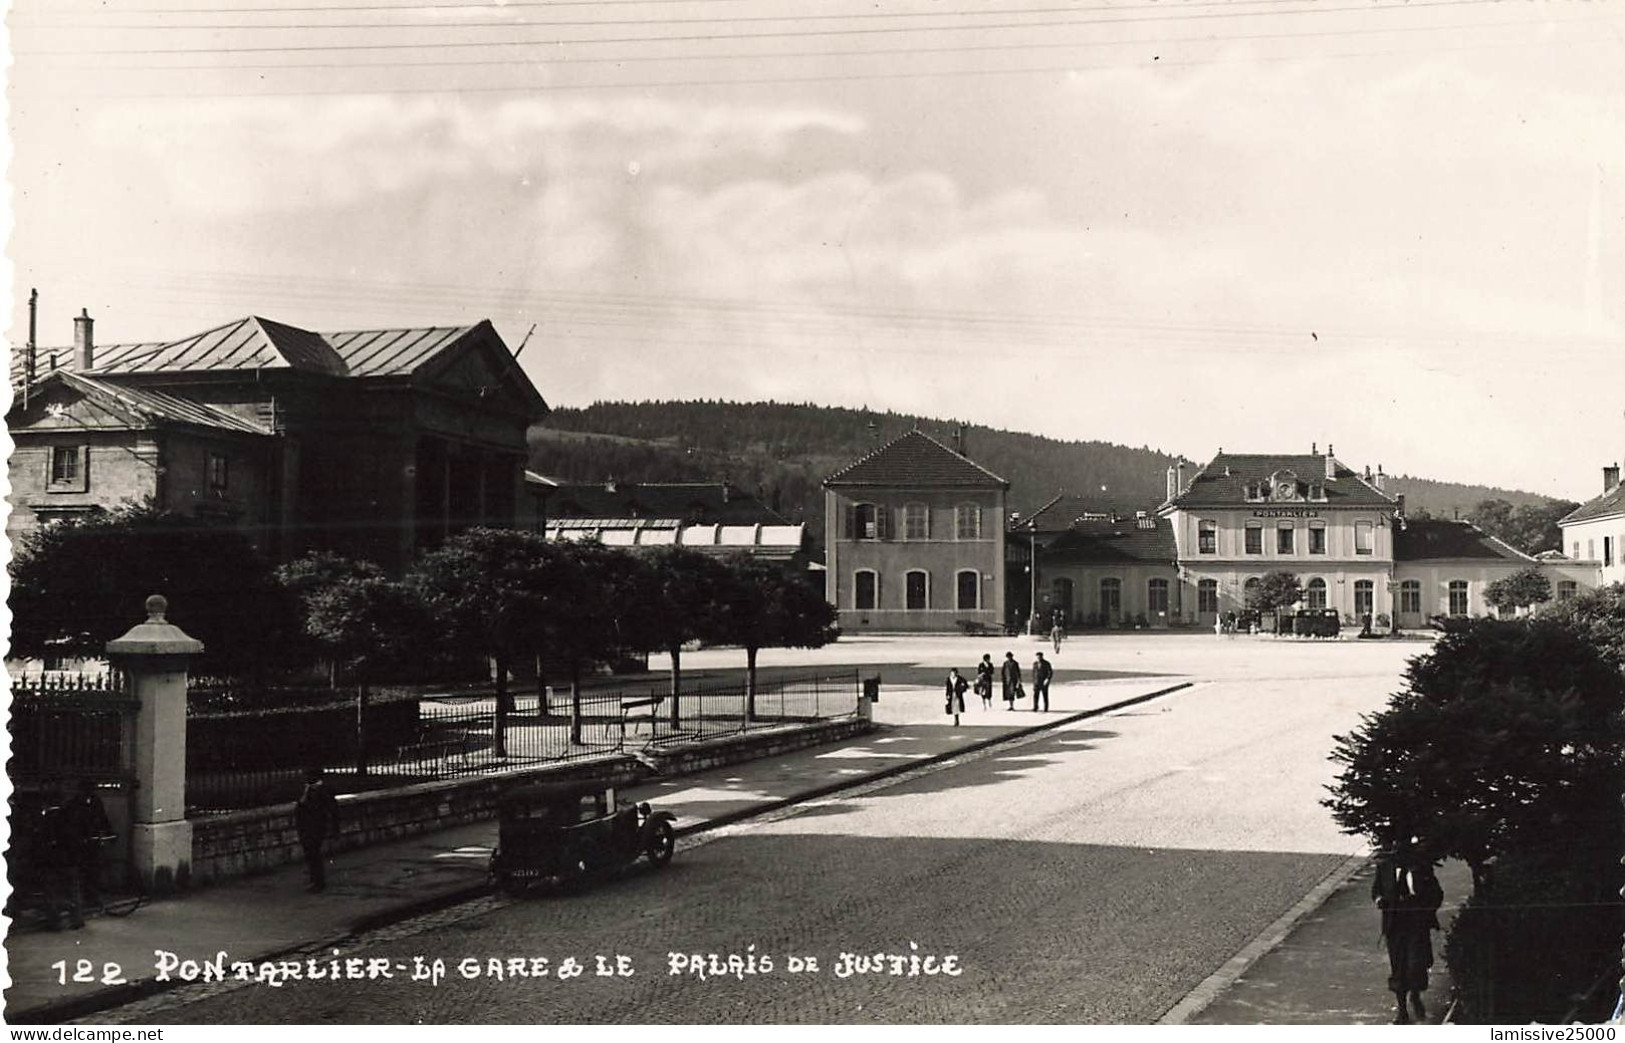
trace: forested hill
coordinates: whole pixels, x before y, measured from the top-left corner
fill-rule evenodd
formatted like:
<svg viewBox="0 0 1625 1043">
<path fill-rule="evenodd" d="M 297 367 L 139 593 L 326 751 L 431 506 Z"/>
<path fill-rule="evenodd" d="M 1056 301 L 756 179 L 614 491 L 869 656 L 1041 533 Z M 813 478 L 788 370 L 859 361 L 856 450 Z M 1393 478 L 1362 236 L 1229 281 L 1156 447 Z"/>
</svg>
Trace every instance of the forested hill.
<svg viewBox="0 0 1625 1043">
<path fill-rule="evenodd" d="M 531 435 L 531 468 L 541 473 L 569 481 L 717 481 L 725 478 L 760 495 L 793 521 L 804 521 L 822 538 L 822 478 L 915 426 L 952 447 L 956 425 L 952 420 L 804 404 L 693 401 L 685 402 L 599 402 L 585 408 L 558 408 Z M 1176 457 L 1149 447 L 1131 447 L 1102 442 L 1063 441 L 1030 434 L 971 425 L 966 434 L 966 455 L 1011 482 L 1010 509 L 1026 514 L 1062 490 L 1125 509 L 1154 507 L 1164 499 L 1166 470 Z M 1389 488 L 1407 495 L 1407 506 L 1444 517 L 1469 516 L 1480 501 L 1499 498 L 1516 506 L 1545 504 L 1545 498 L 1533 494 L 1401 476 Z"/>
</svg>

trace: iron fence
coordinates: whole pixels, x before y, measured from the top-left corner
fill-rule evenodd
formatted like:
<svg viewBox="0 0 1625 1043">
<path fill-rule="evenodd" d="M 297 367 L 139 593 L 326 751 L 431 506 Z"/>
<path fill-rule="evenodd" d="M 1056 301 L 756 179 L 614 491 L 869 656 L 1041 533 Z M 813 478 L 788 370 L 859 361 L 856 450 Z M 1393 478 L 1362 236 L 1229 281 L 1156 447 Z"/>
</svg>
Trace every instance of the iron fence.
<svg viewBox="0 0 1625 1043">
<path fill-rule="evenodd" d="M 111 672 L 97 675 L 57 674 L 15 678 L 10 685 L 11 700 L 8 727 L 12 737 L 12 760 L 8 768 L 14 781 L 72 777 L 113 778 L 127 773 L 131 765 L 131 734 L 135 702 L 128 696 L 122 676 Z"/>
<path fill-rule="evenodd" d="M 516 695 L 499 732 L 496 701 L 492 694 L 427 697 L 385 705 L 376 720 L 357 728 L 355 710 L 339 706 L 292 708 L 275 712 L 196 716 L 190 723 L 232 721 L 232 731 L 250 739 L 239 747 L 218 737 L 195 751 L 189 741 L 187 802 L 192 813 L 207 813 L 297 800 L 307 768 L 320 766 L 337 792 L 356 792 L 473 775 L 494 773 L 638 749 L 649 744 L 720 737 L 762 727 L 855 714 L 860 683 L 856 672 L 779 677 L 758 684 L 752 707 L 743 681 L 684 688 L 673 722 L 669 686 L 582 692 L 577 703 L 565 692 Z"/>
</svg>

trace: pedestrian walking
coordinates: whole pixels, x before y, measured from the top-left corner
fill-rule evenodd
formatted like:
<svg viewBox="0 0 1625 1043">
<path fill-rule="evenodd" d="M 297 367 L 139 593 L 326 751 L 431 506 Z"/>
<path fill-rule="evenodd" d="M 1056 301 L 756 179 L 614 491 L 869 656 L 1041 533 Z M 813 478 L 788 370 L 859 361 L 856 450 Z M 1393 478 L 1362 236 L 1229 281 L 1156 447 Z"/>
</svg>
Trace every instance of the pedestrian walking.
<svg viewBox="0 0 1625 1043">
<path fill-rule="evenodd" d="M 977 679 L 974 687 L 981 698 L 984 710 L 991 709 L 993 682 L 995 670 L 989 654 L 984 654 L 981 661 L 977 666 Z"/>
<path fill-rule="evenodd" d="M 955 728 L 960 725 L 960 714 L 965 713 L 964 695 L 969 686 L 965 678 L 961 676 L 957 668 L 951 668 L 946 682 L 945 691 L 946 699 L 945 712 L 953 716 Z"/>
<path fill-rule="evenodd" d="M 1046 660 L 1043 653 L 1039 650 L 1036 654 L 1036 659 L 1033 665 L 1033 712 L 1039 711 L 1041 699 L 1044 712 L 1049 711 L 1049 692 L 1051 680 L 1053 676 L 1053 665 Z"/>
<path fill-rule="evenodd" d="M 1381 911 L 1381 932 L 1386 944 L 1390 968 L 1388 984 L 1396 999 L 1395 1024 L 1409 1024 L 1412 1011 L 1416 1019 L 1425 1020 L 1428 1014 L 1420 994 L 1428 989 L 1428 973 L 1433 961 L 1431 932 L 1440 929 L 1437 912 L 1442 904 L 1443 893 L 1430 861 L 1415 852 L 1410 838 L 1404 836 L 1392 849 L 1379 854 L 1370 894 Z M 1412 1010 L 1407 1012 L 1407 994 Z"/>
<path fill-rule="evenodd" d="M 1022 677 L 1019 665 L 1015 659 L 1012 652 L 1007 651 L 1006 656 L 1001 668 L 1001 680 L 1004 700 L 1007 704 L 1007 709 L 1013 711 L 1015 707 L 1015 702 L 1020 696 L 1022 688 Z"/>
<path fill-rule="evenodd" d="M 324 843 L 329 837 L 338 835 L 338 819 L 336 798 L 328 788 L 321 769 L 311 769 L 306 776 L 306 785 L 295 807 L 295 825 L 305 858 L 309 880 L 308 890 L 317 893 L 324 891 L 326 886 Z"/>
<path fill-rule="evenodd" d="M 1065 637 L 1064 627 L 1061 616 L 1057 614 L 1053 623 L 1050 634 L 1054 649 L 1054 653 L 1058 655 L 1063 641 Z"/>
</svg>

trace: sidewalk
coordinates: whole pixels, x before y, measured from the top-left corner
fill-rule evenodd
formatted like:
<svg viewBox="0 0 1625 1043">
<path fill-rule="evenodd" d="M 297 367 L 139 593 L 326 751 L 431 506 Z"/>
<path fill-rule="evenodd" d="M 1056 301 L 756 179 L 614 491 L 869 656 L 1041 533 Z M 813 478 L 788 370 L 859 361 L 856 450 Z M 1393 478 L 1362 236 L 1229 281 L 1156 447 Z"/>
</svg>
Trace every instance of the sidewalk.
<svg viewBox="0 0 1625 1043">
<path fill-rule="evenodd" d="M 5 940 L 11 983 L 5 994 L 5 1020 L 10 1023 L 64 1021 L 123 1003 L 166 987 L 153 981 L 155 951 L 172 951 L 186 958 L 212 957 L 223 949 L 231 960 L 260 960 L 319 944 L 336 943 L 352 934 L 476 896 L 486 891 L 486 865 L 497 827 L 489 820 L 334 856 L 326 893 L 307 895 L 302 864 L 206 888 L 180 897 L 152 903 L 124 919 L 96 918 L 80 931 L 19 934 Z M 879 730 L 856 740 L 642 785 L 624 792 L 627 797 L 675 813 L 680 834 L 692 833 L 942 759 L 1034 728 L 1053 728 L 1126 701 L 1134 702 L 1183 683 L 1181 678 L 1138 678 L 1128 681 L 1057 683 L 1048 713 L 1007 711 L 1001 701 L 985 712 L 972 694 L 958 729 L 943 714 L 941 689 L 885 688 L 874 710 Z M 72 982 L 76 960 L 89 960 L 96 967 L 89 982 Z M 104 963 L 122 967 L 125 984 L 102 984 Z M 67 961 L 67 984 L 59 984 L 56 961 Z"/>
<path fill-rule="evenodd" d="M 1191 1024 L 1266 1024 L 1325 1025 L 1390 1024 L 1394 1014 L 1394 996 L 1386 990 L 1388 963 L 1376 909 L 1370 898 L 1372 866 L 1368 861 L 1332 892 L 1321 905 L 1301 918 L 1282 942 L 1268 951 L 1218 994 L 1214 1001 L 1186 1021 Z M 1438 874 L 1447 898 L 1439 917 L 1447 931 L 1457 908 L 1471 891 L 1471 875 L 1464 863 L 1447 862 Z M 1446 931 L 1434 933 L 1435 962 L 1430 978 L 1431 989 L 1424 995 L 1430 1022 L 1439 1023 L 1449 1003 L 1449 980 L 1441 952 Z"/>
</svg>

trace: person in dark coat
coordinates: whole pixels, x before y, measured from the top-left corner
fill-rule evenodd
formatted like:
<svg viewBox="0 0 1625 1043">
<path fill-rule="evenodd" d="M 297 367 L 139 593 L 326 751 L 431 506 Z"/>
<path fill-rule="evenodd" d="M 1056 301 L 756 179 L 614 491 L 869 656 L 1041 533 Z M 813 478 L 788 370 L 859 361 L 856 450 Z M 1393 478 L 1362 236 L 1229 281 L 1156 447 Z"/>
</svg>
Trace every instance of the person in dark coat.
<svg viewBox="0 0 1625 1043">
<path fill-rule="evenodd" d="M 324 843 L 329 837 L 338 835 L 338 819 L 336 798 L 327 786 L 322 772 L 317 768 L 307 772 L 305 787 L 295 807 L 295 826 L 303 851 L 309 877 L 308 890 L 318 893 L 326 889 Z"/>
<path fill-rule="evenodd" d="M 80 784 L 73 795 L 43 810 L 39 837 L 41 866 L 44 872 L 50 929 L 61 930 L 64 915 L 73 929 L 84 928 L 84 907 L 87 882 L 93 894 L 99 863 L 99 838 L 110 831 L 104 810 L 95 794 L 94 785 L 87 781 Z"/>
<path fill-rule="evenodd" d="M 945 712 L 953 716 L 955 728 L 960 725 L 960 714 L 965 713 L 964 695 L 970 685 L 960 674 L 956 668 L 952 668 L 946 681 L 945 691 L 946 699 Z"/>
<path fill-rule="evenodd" d="M 1381 932 L 1385 941 L 1390 965 L 1389 990 L 1395 994 L 1397 1007 L 1394 1024 L 1407 1024 L 1411 1020 L 1406 1005 L 1407 994 L 1417 1020 L 1426 1020 L 1427 1012 L 1420 994 L 1428 989 L 1428 973 L 1433 961 L 1431 932 L 1440 929 L 1437 912 L 1442 904 L 1443 893 L 1430 861 L 1416 853 L 1409 838 L 1403 838 L 1394 848 L 1379 855 L 1370 893 L 1381 911 Z"/>
<path fill-rule="evenodd" d="M 993 684 L 995 669 L 989 654 L 984 654 L 981 661 L 977 666 L 977 679 L 974 688 L 981 697 L 984 710 L 991 708 Z"/>
<path fill-rule="evenodd" d="M 1033 665 L 1033 711 L 1038 711 L 1042 699 L 1042 709 L 1047 712 L 1049 708 L 1049 692 L 1051 680 L 1053 676 L 1053 665 L 1045 659 L 1043 652 L 1039 651 L 1036 655 L 1036 659 Z"/>
<path fill-rule="evenodd" d="M 112 827 L 94 782 L 84 778 L 78 783 L 73 797 L 64 803 L 63 808 L 79 873 L 84 903 L 94 906 L 101 905 L 100 884 L 102 846 L 112 838 Z"/>
<path fill-rule="evenodd" d="M 1013 711 L 1015 707 L 1015 702 L 1021 690 L 1022 677 L 1020 668 L 1012 653 L 1007 651 L 1006 656 L 1001 668 L 1001 678 L 1004 700 L 1007 704 L 1007 709 Z"/>
</svg>

